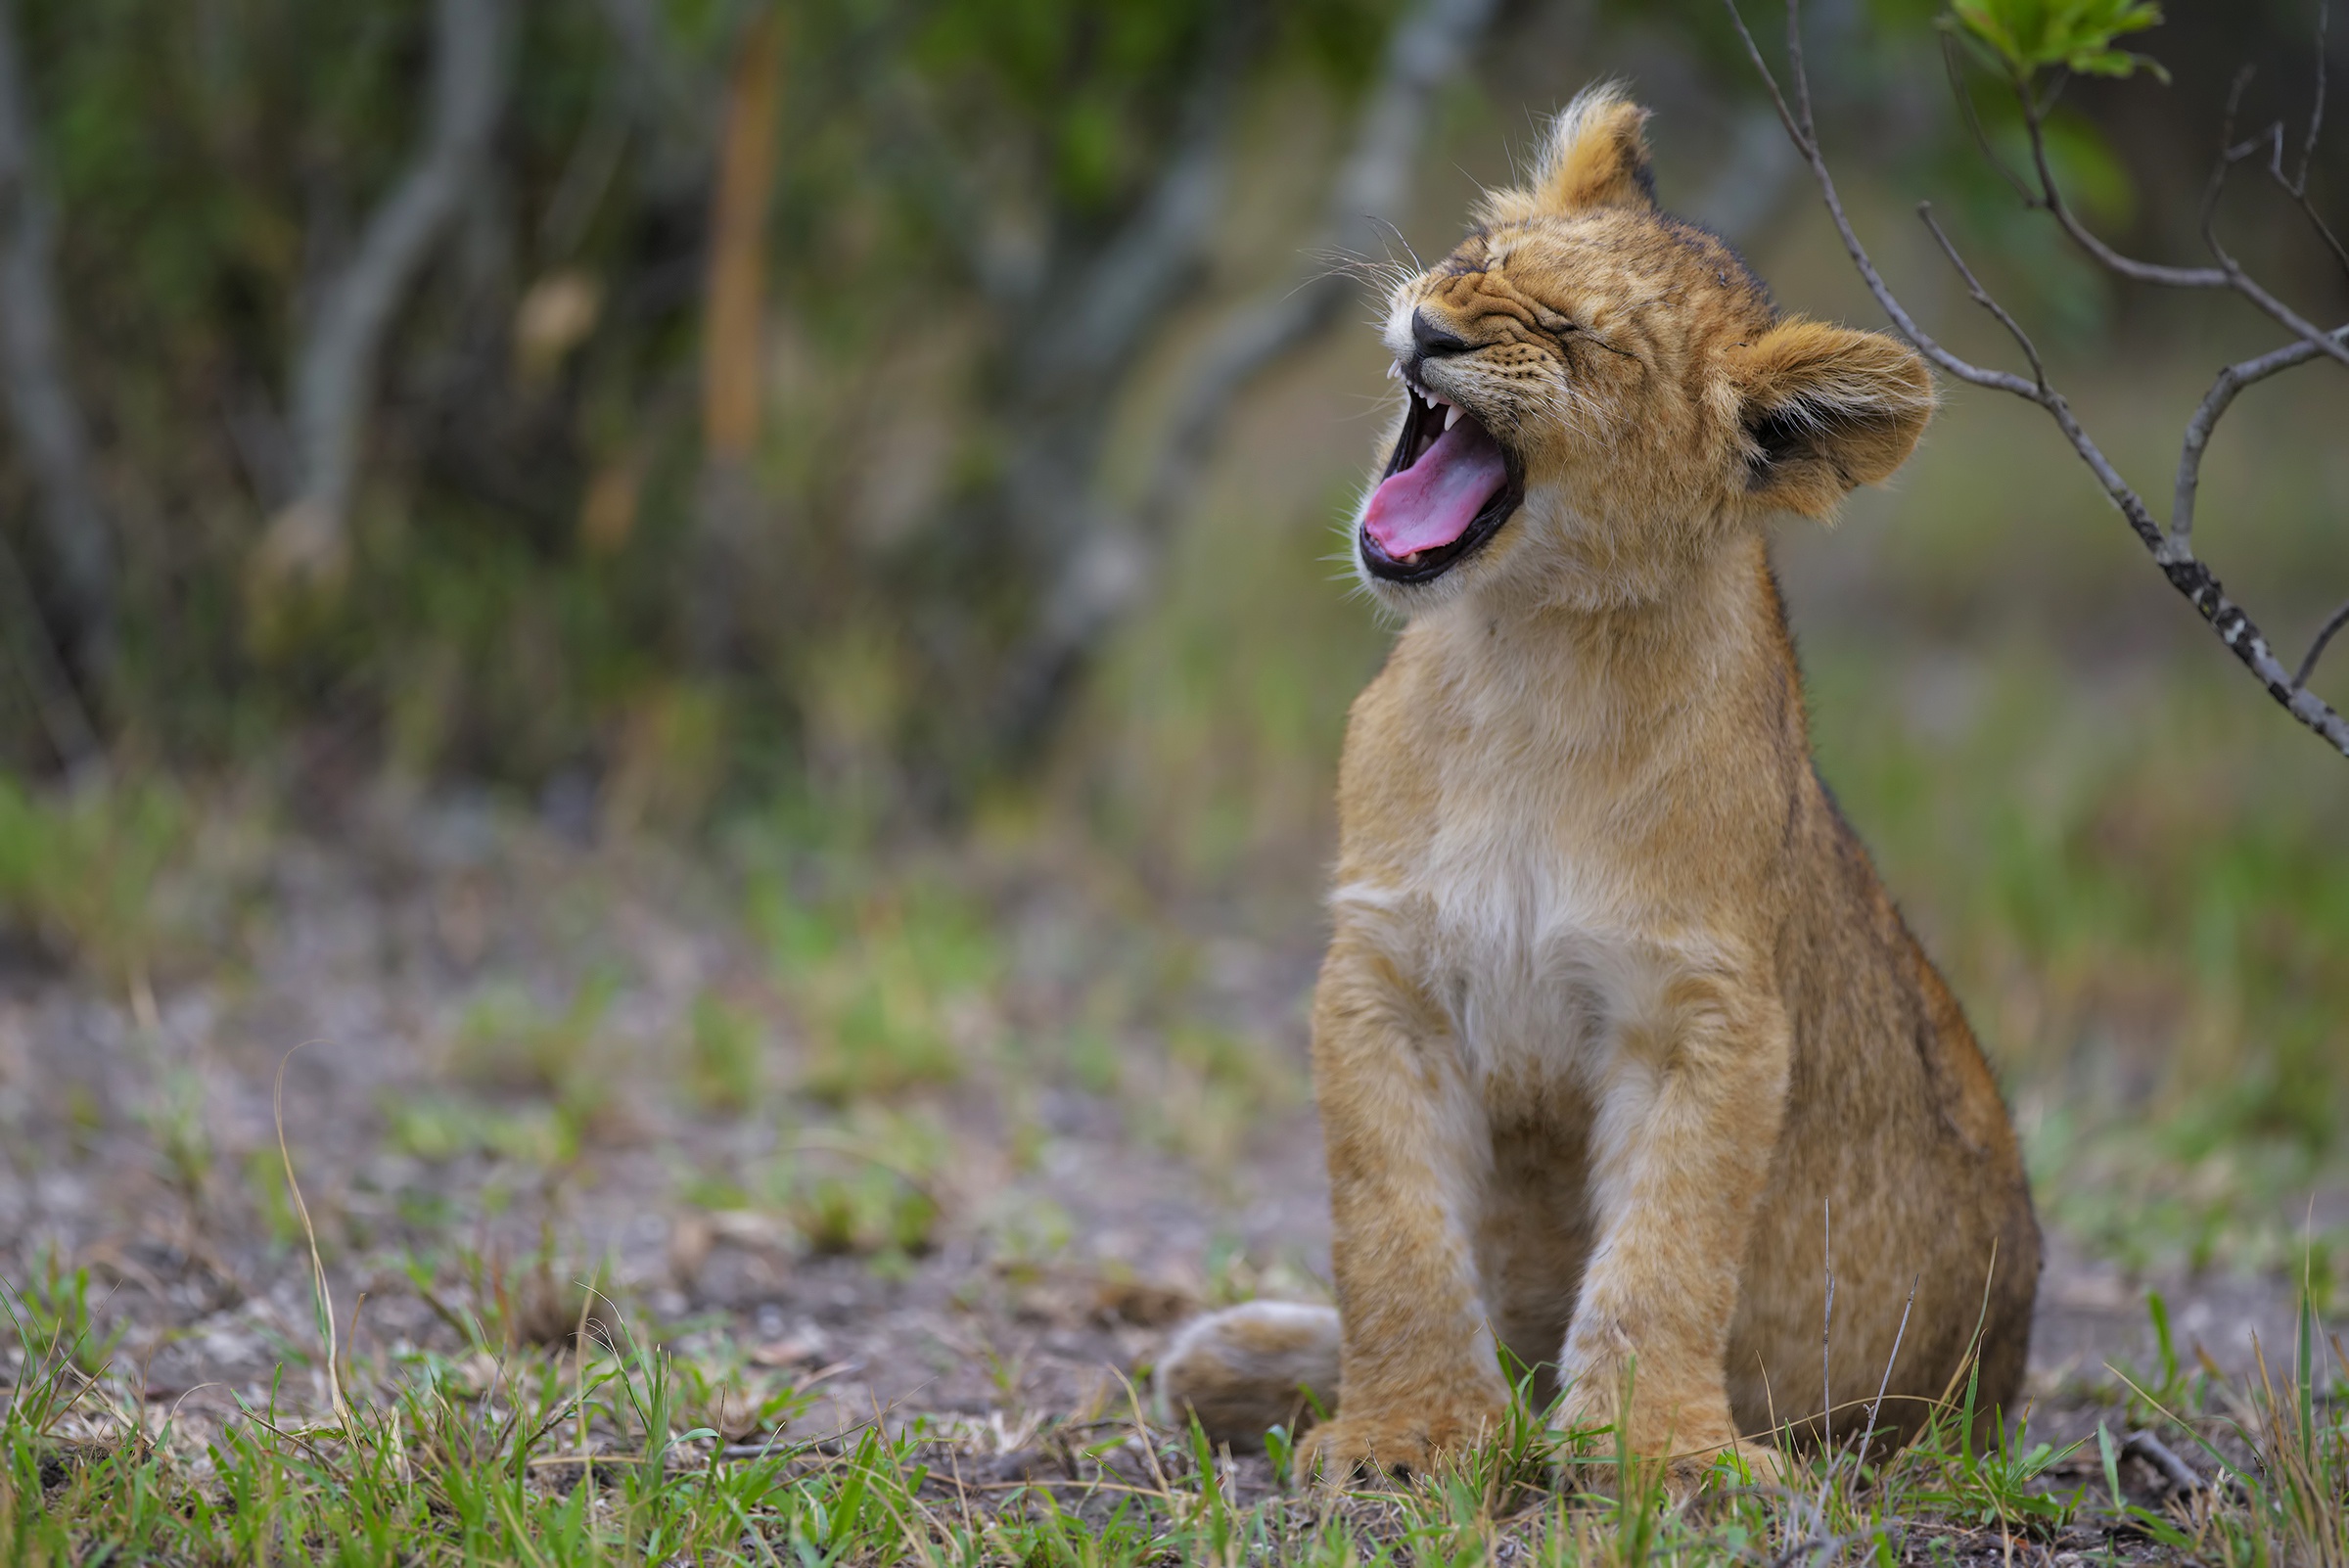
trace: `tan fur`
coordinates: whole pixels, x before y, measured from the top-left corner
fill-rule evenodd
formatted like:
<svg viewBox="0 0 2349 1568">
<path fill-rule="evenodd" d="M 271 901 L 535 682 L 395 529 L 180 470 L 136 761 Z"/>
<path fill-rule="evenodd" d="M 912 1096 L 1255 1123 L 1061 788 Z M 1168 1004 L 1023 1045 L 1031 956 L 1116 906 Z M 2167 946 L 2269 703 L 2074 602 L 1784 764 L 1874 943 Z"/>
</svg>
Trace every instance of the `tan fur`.
<svg viewBox="0 0 2349 1568">
<path fill-rule="evenodd" d="M 1632 1444 L 1693 1478 L 1708 1454 L 1785 1425 L 1850 1432 L 1891 1365 L 1881 1424 L 1905 1439 L 1958 1372 L 1979 1324 L 1983 1408 L 2011 1406 L 2024 1364 L 2040 1244 L 2013 1132 L 1972 1034 L 1813 770 L 1799 674 L 1769 559 L 1765 522 L 1783 510 L 1826 518 L 1853 485 L 1886 478 L 1915 445 L 1934 399 L 1916 355 L 1884 336 L 1783 317 L 1721 241 L 1657 210 L 1645 196 L 1642 112 L 1606 88 L 1566 112 L 1533 187 L 1489 198 L 1482 229 L 1395 297 L 1386 342 L 1428 389 L 1478 417 L 1513 456 L 1525 501 L 1485 546 L 1430 584 L 1369 583 L 1409 620 L 1385 669 L 1355 704 L 1341 770 L 1334 935 L 1314 996 L 1313 1066 L 1331 1180 L 1340 1381 L 1337 1416 L 1308 1439 L 1325 1465 L 1421 1465 L 1492 1423 L 1506 1401 L 1495 1343 L 1564 1390 L 1572 1419 L 1627 1423 Z M 1169 1398 L 1258 1418 L 1294 1369 L 1262 1367 L 1253 1404 L 1208 1369 L 1221 1333 L 1209 1318 L 1168 1360 Z M 1439 358 L 1414 355 L 1415 310 L 1469 346 Z M 1821 1385 L 1828 1229 L 1836 1278 L 1828 1388 Z"/>
<path fill-rule="evenodd" d="M 1195 1320 L 1175 1336 L 1158 1369 L 1157 1391 L 1164 1415 L 1178 1422 L 1191 1413 L 1220 1441 L 1244 1451 L 1260 1447 L 1264 1434 L 1276 1425 L 1296 1434 L 1337 1402 L 1340 1340 L 1334 1315 L 1324 1309 L 1278 1301 L 1258 1301 Z"/>
</svg>

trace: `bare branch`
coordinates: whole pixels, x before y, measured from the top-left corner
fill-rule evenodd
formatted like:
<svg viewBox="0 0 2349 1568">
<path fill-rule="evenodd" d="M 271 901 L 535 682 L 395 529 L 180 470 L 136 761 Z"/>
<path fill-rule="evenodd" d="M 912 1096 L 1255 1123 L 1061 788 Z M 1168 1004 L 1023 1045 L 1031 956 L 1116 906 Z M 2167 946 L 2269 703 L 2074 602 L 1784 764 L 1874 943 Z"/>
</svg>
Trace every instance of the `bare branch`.
<svg viewBox="0 0 2349 1568">
<path fill-rule="evenodd" d="M 1799 109 L 1791 107 L 1732 0 L 1723 1 L 1794 143 L 1810 165 L 1835 228 L 1864 282 L 1903 336 L 1946 373 L 1973 384 L 2005 391 L 2042 402 L 2042 391 L 2030 382 L 2006 372 L 1976 366 L 1944 348 L 1913 319 L 1886 285 L 1846 215 L 1835 183 L 1810 129 L 1808 83 L 1802 75 L 1797 0 L 1788 0 L 1790 60 Z"/>
<path fill-rule="evenodd" d="M 2349 274 L 2349 252 L 2313 205 L 2307 190 L 2309 174 L 2323 125 L 2327 88 L 2328 4 L 2319 3 L 2316 44 L 2316 77 L 2310 117 L 2296 171 L 2288 177 L 2282 168 L 2285 139 L 2283 123 L 2280 120 L 2272 127 L 2271 174 L 2276 183 L 2288 194 L 2344 272 Z"/>
<path fill-rule="evenodd" d="M 114 576 L 112 546 L 91 470 L 85 426 L 65 372 L 53 264 L 56 214 L 37 172 L 31 107 L 26 97 L 12 6 L 0 0 L 0 371 L 12 431 L 37 490 L 39 520 L 62 605 L 67 662 L 86 678 L 101 670 L 111 642 Z"/>
<path fill-rule="evenodd" d="M 2281 166 L 2284 142 L 2282 123 L 2279 120 L 2272 129 L 2273 150 L 2270 167 L 2271 176 L 2287 193 L 2344 272 L 2349 272 L 2349 251 L 2317 209 L 2306 190 L 2306 167 L 2305 159 L 2297 178 L 2286 177 Z"/>
<path fill-rule="evenodd" d="M 2218 267 L 2185 268 L 2142 261 L 2115 251 L 2088 229 L 2063 200 L 2048 156 L 2044 128 L 2045 105 L 2033 99 L 2026 88 L 2017 86 L 2036 171 L 2041 187 L 2041 202 L 2068 236 L 2101 265 L 2130 281 L 2174 288 L 2221 288 L 2235 291 L 2278 323 L 2348 367 L 2349 347 L 2329 341 L 2326 335 L 2247 275 L 2215 238 L 2216 194 L 2229 156 L 2224 148 L 2210 199 L 2206 203 L 2203 223 L 2204 240 L 2221 263 Z"/>
<path fill-rule="evenodd" d="M 2196 500 L 2200 461 L 2216 424 L 2241 389 L 2318 357 L 2319 348 L 2302 341 L 2222 369 L 2188 427 L 2182 446 L 2170 530 L 2173 548 L 2183 550 L 2189 545 Z M 2332 339 L 2349 344 L 2349 324 L 2330 333 Z"/>
<path fill-rule="evenodd" d="M 2226 249 L 2216 233 L 2216 218 L 2227 175 L 2233 164 L 2256 151 L 2257 141 L 2237 146 L 2233 144 L 2234 118 L 2241 94 L 2253 73 L 2248 66 L 2238 73 L 2231 90 L 2222 125 L 2221 145 L 2200 220 L 2204 242 L 2232 288 L 2283 326 L 2343 364 L 2349 366 L 2349 346 L 2331 342 L 2322 330 L 2298 315 L 2253 280 Z"/>
<path fill-rule="evenodd" d="M 1791 108 L 1732 0 L 1723 0 L 1754 65 L 1769 90 L 1792 140 L 1813 169 L 1826 208 L 1862 279 L 1900 332 L 1935 365 L 1963 381 L 2011 392 L 2045 408 L 2173 585 L 2210 624 L 2222 642 L 2292 715 L 2349 758 L 2349 722 L 2284 670 L 2258 625 L 2227 594 L 2210 569 L 2194 557 L 2185 536 L 2173 537 L 2156 523 L 2145 503 L 2085 431 L 2061 394 L 2047 385 L 1973 365 L 1933 342 L 1888 289 L 1851 224 L 1818 143 L 1802 63 L 1799 0 L 1787 0 L 1788 51 L 1794 96 Z M 2346 335 L 2294 327 L 2302 342 L 2222 373 L 2188 436 L 2206 444 L 2210 429 L 2239 387 L 2321 353 L 2340 356 Z M 2048 207 L 2094 254 L 2104 248 L 2074 221 L 2067 219 L 2048 167 L 2038 119 L 2045 107 L 2024 94 L 2024 105 Z M 2153 282 L 2171 282 L 2180 269 L 2153 268 L 2107 252 L 2123 274 Z M 2004 318 L 1944 238 L 1944 248 L 1981 302 Z M 2201 451 L 2198 443 L 2182 460 L 2182 483 L 2189 492 Z M 2218 271 L 2220 281 L 2259 302 L 2238 270 L 2234 278 Z M 2209 286 L 2188 275 L 2188 287 Z"/>
<path fill-rule="evenodd" d="M 369 218 L 350 262 L 326 286 L 294 372 L 292 415 L 299 472 L 297 497 L 272 520 L 255 564 L 267 580 L 293 574 L 327 576 L 338 570 L 345 553 L 347 512 L 355 483 L 361 433 L 381 344 L 415 274 L 457 213 L 468 185 L 481 174 L 505 95 L 512 0 L 437 0 L 433 95 L 426 140 L 393 191 Z"/>
<path fill-rule="evenodd" d="M 1966 286 L 1973 300 L 1994 316 L 2015 341 L 2032 368 L 2036 388 L 2044 395 L 2049 390 L 2043 362 L 2032 341 L 2019 324 L 1982 286 L 1935 218 L 1929 202 L 1920 202 L 1917 208 L 1919 216 Z"/>
<path fill-rule="evenodd" d="M 2094 258 L 2108 269 L 2132 281 L 2176 288 L 2229 288 L 2229 278 L 2218 268 L 2184 268 L 2142 261 L 2120 254 L 2086 227 L 2063 199 L 2048 157 L 2044 121 L 2045 106 L 2034 100 L 2025 87 L 2018 86 L 2015 93 L 2023 109 L 2025 125 L 2040 190 L 2037 204 L 2050 212 L 2067 235 Z"/>
<path fill-rule="evenodd" d="M 2329 5 L 2326 0 L 2320 0 L 2315 52 L 2316 77 L 2311 115 L 2296 175 L 2292 183 L 2295 194 L 2305 194 L 2309 172 L 2320 137 L 2325 113 L 2327 82 L 2327 59 Z"/>
<path fill-rule="evenodd" d="M 2349 602 L 2344 602 L 2326 621 L 2317 634 L 2294 675 L 2293 684 L 2295 688 L 2305 688 L 2329 641 L 2345 624 L 2349 624 Z"/>
</svg>

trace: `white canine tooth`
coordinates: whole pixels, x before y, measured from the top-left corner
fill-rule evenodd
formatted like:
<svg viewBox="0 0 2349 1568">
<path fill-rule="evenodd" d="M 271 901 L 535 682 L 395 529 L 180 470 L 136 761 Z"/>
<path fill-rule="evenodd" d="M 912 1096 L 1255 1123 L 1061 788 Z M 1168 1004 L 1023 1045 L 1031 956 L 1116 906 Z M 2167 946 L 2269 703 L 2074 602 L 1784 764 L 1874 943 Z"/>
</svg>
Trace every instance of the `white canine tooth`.
<svg viewBox="0 0 2349 1568">
<path fill-rule="evenodd" d="M 1391 361 L 1386 374 L 1387 379 L 1394 380 L 1403 380 L 1403 373 L 1400 364 Z"/>
<path fill-rule="evenodd" d="M 1458 406 L 1447 404 L 1446 408 L 1444 430 L 1449 432 L 1461 416 Z"/>
</svg>

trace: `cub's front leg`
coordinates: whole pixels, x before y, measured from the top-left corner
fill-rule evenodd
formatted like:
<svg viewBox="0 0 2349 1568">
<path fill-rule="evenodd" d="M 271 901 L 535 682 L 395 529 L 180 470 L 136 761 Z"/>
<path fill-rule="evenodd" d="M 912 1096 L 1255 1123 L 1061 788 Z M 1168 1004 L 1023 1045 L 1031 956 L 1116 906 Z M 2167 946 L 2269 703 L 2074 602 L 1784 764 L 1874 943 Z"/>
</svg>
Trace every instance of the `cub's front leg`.
<svg viewBox="0 0 2349 1568">
<path fill-rule="evenodd" d="M 1451 1025 L 1385 955 L 1340 931 L 1316 987 L 1313 1031 L 1314 1083 L 1332 1190 L 1334 1278 L 1342 1329 L 1338 1416 L 1308 1434 L 1307 1456 L 1326 1477 L 1339 1478 L 1361 1463 L 1410 1471 L 1470 1441 L 1499 1418 L 1508 1399 L 1477 1288 L 1465 1214 L 1489 1174 L 1492 1141 Z"/>
<path fill-rule="evenodd" d="M 1600 1069 L 1589 1178 L 1596 1240 L 1560 1360 L 1570 1423 L 1587 1426 L 1623 1424 L 1633 1453 L 1669 1460 L 1676 1484 L 1692 1482 L 1719 1454 L 1734 1450 L 1761 1474 L 1775 1474 L 1773 1452 L 1739 1440 L 1731 1420 L 1725 1376 L 1727 1340 L 1739 1300 L 1742 1262 L 1782 1122 L 1791 1045 L 1782 1009 L 1773 992 L 1733 978 L 1696 973 L 1666 982 L 1649 1016 L 1625 1025 Z"/>
</svg>

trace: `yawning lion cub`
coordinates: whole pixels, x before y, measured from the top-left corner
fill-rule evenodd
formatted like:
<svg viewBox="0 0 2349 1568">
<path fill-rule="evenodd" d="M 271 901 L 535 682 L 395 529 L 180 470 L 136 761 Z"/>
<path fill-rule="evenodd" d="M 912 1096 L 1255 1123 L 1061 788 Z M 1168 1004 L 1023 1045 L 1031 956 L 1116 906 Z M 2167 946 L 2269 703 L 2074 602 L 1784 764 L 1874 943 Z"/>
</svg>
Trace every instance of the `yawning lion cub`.
<svg viewBox="0 0 2349 1568">
<path fill-rule="evenodd" d="M 1258 1303 L 1192 1324 L 1163 1363 L 1161 1390 L 1221 1440 L 1247 1441 L 1335 1394 L 1335 1414 L 1307 1439 L 1321 1467 L 1419 1467 L 1494 1423 L 1507 1401 L 1497 1341 L 1584 1426 L 1624 1421 L 1631 1446 L 1691 1479 L 1711 1455 L 1793 1423 L 1807 1436 L 1857 1430 L 1890 1370 L 1878 1430 L 1910 1436 L 1978 1344 L 1982 1418 L 2013 1401 L 2024 1365 L 2041 1248 L 2014 1134 L 1970 1030 L 1813 770 L 1800 679 L 1764 531 L 1775 512 L 1826 518 L 1854 485 L 1886 479 L 1913 448 L 1935 403 L 1925 365 L 1892 338 L 1782 316 L 1727 245 L 1654 206 L 1641 108 L 1599 86 L 1559 116 L 1532 185 L 1487 196 L 1472 233 L 1445 261 L 1398 289 L 1383 331 L 1407 396 L 1390 460 L 1359 510 L 1354 547 L 1368 587 L 1408 620 L 1387 666 L 1354 707 L 1342 766 L 1333 939 L 1316 987 L 1312 1056 L 1332 1189 L 1335 1310 Z"/>
</svg>

